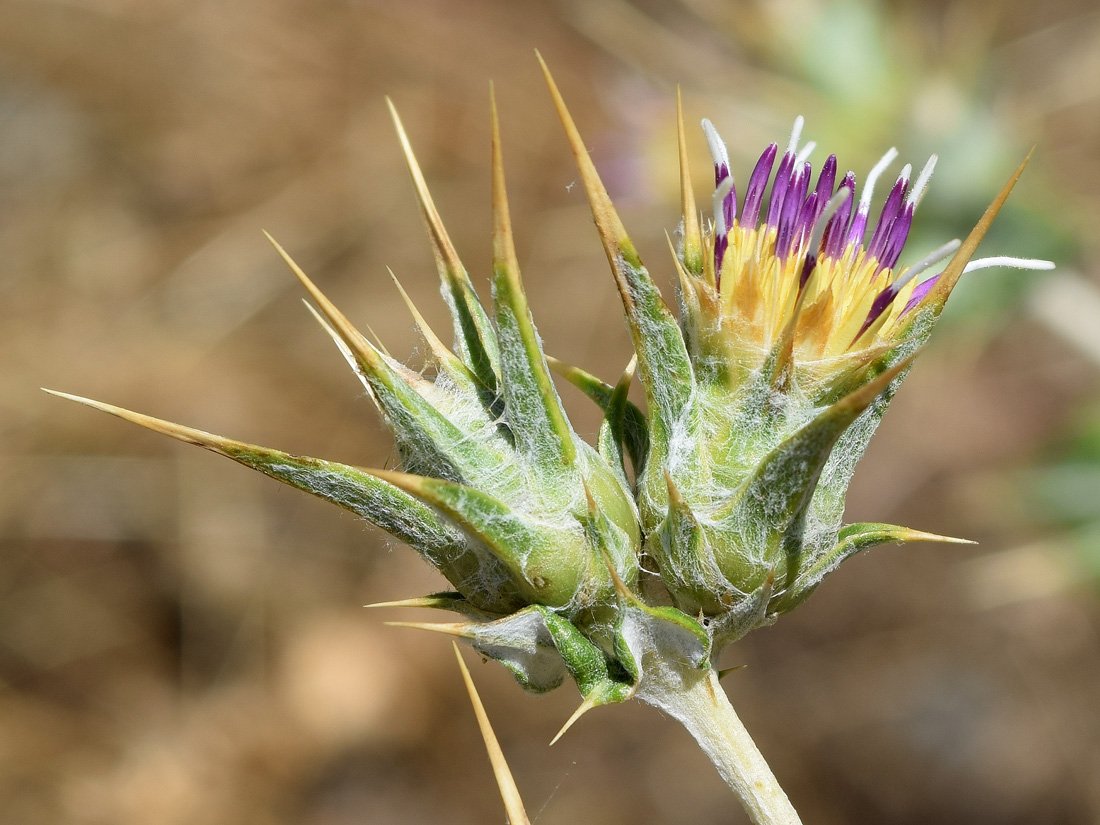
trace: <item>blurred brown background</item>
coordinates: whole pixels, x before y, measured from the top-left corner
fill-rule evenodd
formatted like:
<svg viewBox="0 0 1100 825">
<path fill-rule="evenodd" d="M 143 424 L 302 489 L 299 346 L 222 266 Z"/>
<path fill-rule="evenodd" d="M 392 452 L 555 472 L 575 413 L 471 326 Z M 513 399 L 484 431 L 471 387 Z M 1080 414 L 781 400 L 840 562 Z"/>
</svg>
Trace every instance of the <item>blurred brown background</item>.
<svg viewBox="0 0 1100 825">
<path fill-rule="evenodd" d="M 616 295 L 532 52 L 544 53 L 651 269 L 668 278 L 665 232 L 677 223 L 673 107 L 679 81 L 691 123 L 709 115 L 724 133 L 743 181 L 755 155 L 803 112 L 809 137 L 861 175 L 892 142 L 918 167 L 932 150 L 942 157 L 910 246 L 911 257 L 967 230 L 1031 143 L 1037 156 L 982 252 L 1056 258 L 1055 276 L 989 270 L 969 277 L 887 418 L 854 483 L 848 515 L 974 538 L 980 547 L 883 548 L 845 565 L 804 608 L 727 651 L 728 691 L 807 823 L 1100 823 L 1100 302 L 1095 228 L 1100 218 L 1100 12 L 1091 0 L 863 4 L 852 0 L 342 0 L 0 0 L 0 824 L 501 823 L 504 818 L 447 641 L 380 624 L 403 613 L 362 610 L 363 603 L 423 594 L 443 584 L 406 549 L 342 512 L 215 457 L 39 393 L 45 384 L 250 441 L 373 467 L 388 461 L 391 440 L 341 358 L 301 305 L 301 291 L 259 232 L 271 230 L 355 322 L 373 327 L 394 353 L 416 360 L 417 340 L 384 267 L 391 266 L 436 328 L 447 328 L 424 233 L 382 99 L 388 93 L 401 111 L 445 220 L 479 287 L 485 285 L 489 255 L 487 85 L 496 80 L 519 251 L 537 323 L 551 353 L 613 378 L 630 357 Z M 579 699 L 569 685 L 545 698 L 524 695 L 499 666 L 473 668 L 532 815 L 553 823 L 745 823 L 738 805 L 684 733 L 651 709 L 633 704 L 593 712 L 551 750 L 545 745 Z M 581 397 L 562 388 L 579 427 L 590 435 L 597 419 Z M 710 173 L 702 139 L 691 131 L 700 189 Z"/>
</svg>

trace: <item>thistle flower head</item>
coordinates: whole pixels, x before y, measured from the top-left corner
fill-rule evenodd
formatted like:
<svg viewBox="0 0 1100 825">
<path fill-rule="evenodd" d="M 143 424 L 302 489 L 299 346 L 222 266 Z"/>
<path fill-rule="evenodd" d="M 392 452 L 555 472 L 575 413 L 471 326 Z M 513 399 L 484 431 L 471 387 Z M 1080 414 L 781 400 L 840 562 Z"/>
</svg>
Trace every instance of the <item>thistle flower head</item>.
<svg viewBox="0 0 1100 825">
<path fill-rule="evenodd" d="M 897 154 L 891 149 L 858 187 L 854 172 L 839 176 L 836 158 L 830 155 L 816 177 L 808 161 L 813 145 L 800 147 L 800 117 L 783 152 L 776 143 L 764 149 L 739 199 L 726 147 L 712 123 L 702 123 L 714 166 L 715 186 L 705 222 L 698 215 L 689 176 L 682 116 L 679 120 L 683 217 L 675 256 L 680 316 L 674 319 L 622 227 L 561 99 L 556 97 L 626 309 L 648 407 L 650 444 L 637 492 L 646 546 L 675 605 L 687 615 L 701 616 L 716 648 L 798 604 L 847 556 L 878 543 L 936 538 L 925 533 L 885 524 L 842 525 L 845 493 L 855 466 L 884 411 L 978 245 L 1024 167 L 1019 167 L 965 242 L 950 241 L 912 265 L 898 267 L 917 207 L 935 165 L 934 157 L 915 178 L 905 166 L 872 222 L 873 187 Z M 941 272 L 921 283 L 919 277 L 948 260 Z M 1044 262 L 1013 261 L 1017 265 L 1048 265 Z"/>
<path fill-rule="evenodd" d="M 442 290 L 453 321 L 454 344 L 448 348 L 409 304 L 431 356 L 427 374 L 412 371 L 362 336 L 282 248 L 274 244 L 314 300 L 316 316 L 360 378 L 395 438 L 401 471 L 367 470 L 238 442 L 85 399 L 75 399 L 218 453 L 355 512 L 409 543 L 446 576 L 455 591 L 390 604 L 448 609 L 466 618 L 458 624 L 418 625 L 468 639 L 483 654 L 503 662 L 531 690 L 549 690 L 571 674 L 586 698 L 580 710 L 625 698 L 663 680 L 645 673 L 706 669 L 718 648 L 798 604 L 846 557 L 878 543 L 942 538 L 889 524 L 842 524 L 845 493 L 857 460 L 959 277 L 1023 169 L 1022 163 L 965 241 L 951 241 L 907 266 L 899 265 L 915 213 L 936 162 L 934 156 L 916 177 L 906 165 L 872 221 L 872 191 L 897 152 L 889 151 L 858 186 L 855 173 L 839 174 L 835 155 L 814 175 L 798 121 L 783 153 L 775 143 L 765 149 L 739 198 L 725 145 L 711 122 L 703 123 L 716 174 L 707 222 L 696 211 L 679 117 L 683 217 L 672 265 L 677 275 L 680 318 L 673 317 L 625 231 L 553 80 L 542 65 L 623 302 L 637 356 L 615 386 L 545 356 L 524 293 L 512 239 L 495 105 L 492 109 L 492 305 L 482 305 L 437 212 L 397 114 L 391 110 L 435 256 Z M 575 435 L 551 377 L 553 367 L 603 407 L 604 419 L 594 448 Z M 626 399 L 635 367 L 646 396 L 646 415 Z M 988 258 L 969 268 L 1006 262 Z"/>
<path fill-rule="evenodd" d="M 679 607 L 709 616 L 716 641 L 732 639 L 799 603 L 845 556 L 881 542 L 926 539 L 929 535 L 884 524 L 841 526 L 845 492 L 853 470 L 881 416 L 962 272 L 994 263 L 1049 269 L 1049 262 L 1004 258 L 967 263 L 1023 165 L 965 243 L 953 239 L 908 266 L 899 266 L 916 210 L 937 162 L 934 154 L 914 179 L 911 165 L 903 166 L 874 220 L 871 205 L 876 184 L 898 155 L 891 147 L 858 187 L 854 171 L 839 177 L 837 157 L 830 154 L 816 174 L 808 161 L 815 144 L 799 145 L 804 120 L 798 117 L 784 151 L 774 142 L 762 152 L 739 199 L 725 144 L 709 119 L 702 124 L 713 163 L 715 184 L 709 222 L 696 217 L 680 120 L 683 218 L 677 256 L 680 339 L 667 332 L 671 346 L 646 353 L 644 319 L 634 322 L 647 390 L 657 371 L 685 376 L 683 391 L 667 402 L 649 393 L 658 459 L 648 464 L 640 500 L 650 548 Z M 646 323 L 670 327 L 666 312 L 656 299 Z M 622 273 L 629 279 L 649 278 L 638 266 Z M 920 279 L 949 259 L 940 274 Z M 662 366 L 647 371 L 647 356 Z"/>
</svg>

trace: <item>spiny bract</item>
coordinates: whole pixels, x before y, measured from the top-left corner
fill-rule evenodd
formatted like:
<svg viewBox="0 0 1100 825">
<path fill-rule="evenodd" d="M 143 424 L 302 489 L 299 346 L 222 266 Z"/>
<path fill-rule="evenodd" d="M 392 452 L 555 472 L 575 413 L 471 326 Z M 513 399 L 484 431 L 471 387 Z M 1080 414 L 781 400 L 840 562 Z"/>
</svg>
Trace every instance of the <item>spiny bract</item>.
<svg viewBox="0 0 1100 825">
<path fill-rule="evenodd" d="M 543 67 L 624 304 L 649 417 L 627 400 L 634 361 L 615 387 L 545 357 L 521 285 L 506 200 L 495 104 L 492 108 L 493 314 L 486 312 L 442 225 L 396 112 L 390 108 L 427 225 L 455 332 L 452 352 L 409 305 L 435 366 L 431 379 L 407 368 L 364 338 L 276 243 L 277 249 L 315 300 L 319 319 L 358 374 L 395 436 L 403 472 L 367 470 L 237 442 L 74 396 L 67 396 L 185 441 L 195 443 L 359 514 L 411 545 L 446 576 L 456 591 L 389 604 L 447 609 L 465 616 L 461 624 L 417 625 L 465 637 L 483 654 L 503 662 L 531 690 L 549 690 L 572 674 L 586 699 L 582 708 L 626 699 L 644 685 L 647 666 L 707 668 L 719 648 L 796 605 L 846 557 L 878 543 L 940 538 L 888 524 L 841 525 L 845 493 L 856 461 L 979 242 L 1022 171 L 1019 167 L 965 242 L 946 245 L 912 267 L 896 268 L 918 201 L 932 171 L 931 161 L 911 188 L 906 166 L 886 201 L 869 242 L 864 243 L 873 184 L 896 153 L 892 151 L 868 176 L 857 202 L 853 172 L 836 187 L 836 157 L 829 157 L 811 191 L 808 149 L 798 150 L 800 119 L 772 182 L 767 211 L 762 210 L 778 147 L 765 149 L 739 205 L 724 145 L 708 120 L 703 124 L 715 163 L 714 218 L 701 226 L 687 172 L 682 117 L 679 122 L 683 215 L 674 262 L 678 274 L 679 322 L 674 319 L 628 238 L 548 71 Z M 576 437 L 548 371 L 551 365 L 590 396 L 606 412 L 595 449 Z M 954 253 L 942 273 L 918 285 L 917 276 Z"/>
</svg>

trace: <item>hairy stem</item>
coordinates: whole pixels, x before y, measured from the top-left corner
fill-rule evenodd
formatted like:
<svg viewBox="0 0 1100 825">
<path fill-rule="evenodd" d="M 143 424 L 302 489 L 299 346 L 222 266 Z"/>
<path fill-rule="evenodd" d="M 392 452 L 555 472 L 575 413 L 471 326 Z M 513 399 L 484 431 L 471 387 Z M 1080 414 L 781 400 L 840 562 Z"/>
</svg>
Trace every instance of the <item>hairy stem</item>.
<svg viewBox="0 0 1100 825">
<path fill-rule="evenodd" d="M 660 708 L 678 720 L 692 735 L 740 800 L 754 825 L 801 825 L 801 821 L 757 747 L 735 712 L 719 682 L 714 668 L 686 673 L 673 668 L 659 669 L 657 674 L 651 667 L 639 693 L 641 699 Z"/>
</svg>

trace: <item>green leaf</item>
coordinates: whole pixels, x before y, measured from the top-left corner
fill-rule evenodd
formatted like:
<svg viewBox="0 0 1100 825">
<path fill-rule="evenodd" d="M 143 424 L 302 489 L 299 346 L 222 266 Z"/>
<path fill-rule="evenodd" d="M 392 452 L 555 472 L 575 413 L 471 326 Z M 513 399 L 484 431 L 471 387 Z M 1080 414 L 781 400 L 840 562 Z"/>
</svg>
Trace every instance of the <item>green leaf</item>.
<svg viewBox="0 0 1100 825">
<path fill-rule="evenodd" d="M 269 240 L 317 304 L 327 322 L 326 326 L 346 356 L 352 359 L 388 421 L 410 471 L 427 472 L 454 480 L 468 479 L 482 468 L 499 465 L 508 455 L 506 442 L 498 440 L 499 450 L 491 449 L 492 439 L 471 438 L 471 432 L 457 427 L 436 405 L 445 401 L 461 403 L 461 399 L 443 397 L 435 386 L 384 354 L 366 340 L 335 305 L 329 300 L 279 244 L 268 234 Z M 473 428 L 481 430 L 492 421 L 480 407 L 472 411 L 478 421 Z"/>
<path fill-rule="evenodd" d="M 445 346 L 423 317 L 391 269 L 389 273 L 417 328 L 428 347 L 434 364 L 459 390 L 481 400 L 485 387 L 466 363 Z"/>
<path fill-rule="evenodd" d="M 509 569 L 487 546 L 468 537 L 411 494 L 387 482 L 370 471 L 335 462 L 291 454 L 226 438 L 103 403 L 62 393 L 46 391 L 103 411 L 181 441 L 201 446 L 294 487 L 336 504 L 370 521 L 413 547 L 479 608 L 505 614 L 528 602 L 512 582 Z M 487 580 L 495 584 L 491 591 L 484 586 Z"/>
<path fill-rule="evenodd" d="M 544 605 L 532 605 L 508 616 L 491 621 L 444 624 L 409 622 L 387 622 L 390 626 L 406 627 L 442 633 L 466 639 L 482 654 L 503 664 L 525 688 L 537 692 L 544 692 L 560 686 L 567 671 L 572 676 L 586 701 L 586 709 L 605 704 L 624 701 L 633 694 L 634 686 L 629 674 L 614 663 L 576 627 L 566 619 Z"/>
<path fill-rule="evenodd" d="M 610 396 L 598 436 L 599 451 L 611 466 L 617 469 L 623 482 L 627 482 L 625 473 L 624 444 L 629 452 L 636 479 L 644 472 L 644 464 L 648 450 L 648 431 L 645 420 L 640 411 L 627 398 L 637 362 L 636 355 L 630 362 Z"/>
<path fill-rule="evenodd" d="M 847 491 L 857 465 L 882 418 L 907 375 L 909 366 L 899 370 L 887 386 L 840 436 L 822 472 L 810 506 L 810 516 L 816 523 L 839 526 L 843 516 Z M 931 332 L 933 322 L 929 323 L 919 329 L 910 328 L 910 336 L 897 342 L 870 349 L 868 353 L 872 360 L 858 371 L 849 386 L 849 392 L 876 380 L 885 372 L 904 362 L 911 363 Z"/>
<path fill-rule="evenodd" d="M 515 250 L 505 188 L 497 112 L 494 98 L 491 102 L 492 126 L 492 173 L 494 302 L 500 351 L 501 390 L 504 396 L 507 421 L 517 446 L 538 470 L 556 479 L 564 466 L 572 466 L 576 459 L 575 435 L 568 421 L 548 369 L 539 338 L 534 326 L 521 281 Z"/>
<path fill-rule="evenodd" d="M 544 75 L 572 150 L 589 203 L 621 296 L 639 363 L 652 423 L 653 446 L 659 458 L 666 454 L 672 425 L 690 401 L 694 385 L 693 368 L 679 327 L 641 261 L 610 199 L 571 116 L 544 61 L 539 57 Z"/>
<path fill-rule="evenodd" d="M 786 612 L 798 605 L 819 585 L 826 575 L 832 572 L 845 560 L 866 549 L 888 543 L 939 542 L 974 545 L 973 541 L 928 533 L 900 526 L 882 523 L 856 523 L 847 526 L 840 531 L 836 545 L 830 550 L 822 554 L 803 569 L 790 591 L 773 605 L 775 612 Z"/>
<path fill-rule="evenodd" d="M 734 584 L 743 590 L 755 590 L 770 567 L 779 570 L 782 578 L 776 585 L 782 590 L 789 588 L 798 573 L 804 515 L 813 497 L 820 476 L 840 436 L 911 363 L 914 354 L 823 411 L 769 453 L 717 517 L 731 536 L 737 536 L 739 548 L 719 556 L 719 565 Z M 751 547 L 754 569 L 745 569 L 750 560 L 739 549 Z"/>
<path fill-rule="evenodd" d="M 713 567 L 712 553 L 707 546 L 706 539 L 698 520 L 666 471 L 665 480 L 668 492 L 668 509 L 648 547 L 658 565 L 662 581 L 681 607 L 694 613 L 700 611 L 714 615 L 725 608 L 720 599 L 720 591 L 729 589 L 729 584 L 721 572 Z"/>
<path fill-rule="evenodd" d="M 550 367 L 587 396 L 604 411 L 605 417 L 600 433 L 600 451 L 612 466 L 619 466 L 609 457 L 622 453 L 604 442 L 604 426 L 608 428 L 607 435 L 613 435 L 617 432 L 621 433 L 621 441 L 630 457 L 636 479 L 643 471 L 649 447 L 649 435 L 647 422 L 642 411 L 627 398 L 628 386 L 628 373 L 632 378 L 633 372 L 630 365 L 618 384 L 614 387 L 581 368 L 567 364 L 548 356 L 547 360 Z"/>
<path fill-rule="evenodd" d="M 639 600 L 632 600 L 624 604 L 617 634 L 616 652 L 620 661 L 636 681 L 644 680 L 644 670 L 651 666 L 676 668 L 682 663 L 699 670 L 705 670 L 709 665 L 711 650 L 710 636 L 702 624 L 674 607 L 646 605 Z"/>
<path fill-rule="evenodd" d="M 677 136 L 681 190 L 682 231 L 679 258 L 685 270 L 696 278 L 702 278 L 704 271 L 704 245 L 691 180 L 691 174 L 687 154 L 682 102 L 682 96 L 678 86 L 677 91 Z"/>
<path fill-rule="evenodd" d="M 622 513 L 611 513 L 607 497 L 599 501 L 588 483 L 583 482 L 588 511 L 580 519 L 584 527 L 587 543 L 610 570 L 612 584 L 630 588 L 637 584 L 639 569 L 638 555 L 642 539 L 637 524 L 636 512 L 632 509 L 628 519 L 622 518 Z M 606 605 L 599 604 L 593 609 L 599 613 L 606 611 Z M 618 515 L 620 521 L 626 521 L 626 528 L 616 522 L 611 515 Z M 602 616 L 596 616 L 594 621 L 601 622 Z"/>
<path fill-rule="evenodd" d="M 415 189 L 417 199 L 429 233 L 443 289 L 443 293 L 454 323 L 455 347 L 459 355 L 486 388 L 486 397 L 490 400 L 498 394 L 500 368 L 498 347 L 494 330 L 447 233 L 433 201 L 401 121 L 391 100 L 387 97 L 387 103 Z"/>
<path fill-rule="evenodd" d="M 606 581 L 606 573 L 588 550 L 581 529 L 574 531 L 525 518 L 498 500 L 479 490 L 451 482 L 401 473 L 372 470 L 373 474 L 436 508 L 491 549 L 510 571 L 512 580 L 528 603 L 540 603 L 555 607 L 573 606 L 579 609 L 586 606 L 575 602 L 577 595 L 591 589 L 593 580 Z"/>
<path fill-rule="evenodd" d="M 771 623 L 773 611 L 769 610 L 775 582 L 775 569 L 771 568 L 760 586 L 753 592 L 735 602 L 728 611 L 716 617 L 711 623 L 712 643 L 715 656 L 727 645 L 738 640 L 752 630 Z"/>
<path fill-rule="evenodd" d="M 633 683 L 626 671 L 613 672 L 606 655 L 567 620 L 545 607 L 535 606 L 541 614 L 556 649 L 566 665 L 584 697 L 594 706 L 624 701 L 633 694 Z"/>
</svg>

